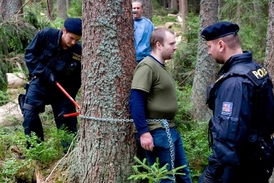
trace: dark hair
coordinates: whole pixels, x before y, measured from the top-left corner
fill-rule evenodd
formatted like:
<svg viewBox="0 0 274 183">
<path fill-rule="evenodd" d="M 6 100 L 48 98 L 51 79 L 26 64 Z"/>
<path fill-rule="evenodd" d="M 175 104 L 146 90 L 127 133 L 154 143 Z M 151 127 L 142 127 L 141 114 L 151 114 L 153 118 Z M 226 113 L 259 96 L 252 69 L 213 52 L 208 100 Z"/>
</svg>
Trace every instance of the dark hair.
<svg viewBox="0 0 274 183">
<path fill-rule="evenodd" d="M 157 42 L 161 43 L 162 45 L 164 44 L 164 40 L 166 33 L 167 32 L 171 32 L 169 33 L 173 34 L 175 33 L 171 30 L 165 27 L 159 27 L 155 29 L 152 33 L 150 40 L 150 46 L 152 50 L 155 48 Z"/>
<path fill-rule="evenodd" d="M 228 47 L 229 48 L 233 50 L 239 48 L 237 47 L 241 46 L 240 39 L 238 35 L 239 34 L 233 35 L 234 34 L 226 36 L 225 37 L 219 38 L 215 40 L 212 41 L 217 42 L 220 40 L 224 40 L 222 41 L 225 42 Z"/>
</svg>

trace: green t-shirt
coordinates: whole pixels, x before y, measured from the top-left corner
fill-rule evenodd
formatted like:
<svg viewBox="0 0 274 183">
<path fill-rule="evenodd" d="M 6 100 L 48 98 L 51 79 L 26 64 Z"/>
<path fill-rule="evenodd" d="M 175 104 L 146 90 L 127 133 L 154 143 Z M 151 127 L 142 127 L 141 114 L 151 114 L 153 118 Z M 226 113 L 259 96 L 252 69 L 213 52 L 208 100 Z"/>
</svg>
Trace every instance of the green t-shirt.
<svg viewBox="0 0 274 183">
<path fill-rule="evenodd" d="M 172 77 L 163 66 L 152 58 L 148 56 L 142 61 L 136 67 L 131 87 L 131 89 L 136 89 L 144 91 L 148 93 L 147 97 L 146 110 L 146 119 L 166 119 L 171 120 L 174 118 L 178 108 L 176 93 L 174 80 Z"/>
</svg>

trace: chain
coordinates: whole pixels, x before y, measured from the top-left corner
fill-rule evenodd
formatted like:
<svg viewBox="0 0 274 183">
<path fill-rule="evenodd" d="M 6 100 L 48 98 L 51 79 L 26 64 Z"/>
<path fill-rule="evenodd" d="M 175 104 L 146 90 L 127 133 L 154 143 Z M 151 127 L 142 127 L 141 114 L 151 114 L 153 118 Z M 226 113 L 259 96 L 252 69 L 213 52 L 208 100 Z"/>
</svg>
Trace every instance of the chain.
<svg viewBox="0 0 274 183">
<path fill-rule="evenodd" d="M 171 163 L 171 167 L 172 171 L 174 169 L 174 165 L 175 157 L 174 148 L 172 140 L 169 126 L 168 121 L 170 120 L 162 119 L 148 119 L 147 122 L 161 122 L 163 126 L 165 129 L 167 136 L 169 144 L 170 150 Z M 133 119 L 123 119 L 105 118 L 99 118 L 87 116 L 81 115 L 79 115 L 80 118 L 104 122 L 133 122 Z M 176 183 L 175 176 L 173 172 L 174 183 Z"/>
<path fill-rule="evenodd" d="M 174 148 L 171 135 L 170 129 L 168 123 L 169 122 L 165 119 L 162 119 L 161 121 L 163 126 L 164 126 L 167 136 L 170 148 L 171 165 L 171 167 L 172 171 L 174 169 L 174 165 L 175 157 Z M 176 182 L 175 176 L 173 172 L 174 183 L 175 182 Z"/>
<path fill-rule="evenodd" d="M 100 118 L 92 117 L 88 116 L 80 115 L 78 116 L 83 119 L 87 119 L 96 121 L 107 122 L 133 122 L 133 119 L 121 119 L 107 118 Z"/>
<path fill-rule="evenodd" d="M 162 123 L 162 120 L 164 120 L 168 122 L 171 122 L 173 120 L 160 119 L 148 119 L 145 121 L 150 122 L 155 122 Z"/>
</svg>

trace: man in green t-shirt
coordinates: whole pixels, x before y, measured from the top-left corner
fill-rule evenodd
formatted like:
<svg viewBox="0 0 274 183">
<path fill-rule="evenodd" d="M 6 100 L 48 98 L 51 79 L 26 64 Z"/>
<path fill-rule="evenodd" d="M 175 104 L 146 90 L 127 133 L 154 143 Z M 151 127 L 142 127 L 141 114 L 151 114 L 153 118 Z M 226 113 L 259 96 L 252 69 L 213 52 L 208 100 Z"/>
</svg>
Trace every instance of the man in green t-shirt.
<svg viewBox="0 0 274 183">
<path fill-rule="evenodd" d="M 168 60 L 172 58 L 176 49 L 175 33 L 168 28 L 157 28 L 152 33 L 150 41 L 150 45 L 152 50 L 150 55 L 144 58 L 136 67 L 131 87 L 130 102 L 130 111 L 137 131 L 136 136 L 137 139 L 144 151 L 149 164 L 151 165 L 155 163 L 157 156 L 159 159 L 161 167 L 168 163 L 168 170 L 170 170 L 180 166 L 186 165 L 186 167 L 181 170 L 185 175 L 176 176 L 176 182 L 191 183 L 190 173 L 184 150 L 181 136 L 172 121 L 176 114 L 178 107 L 174 80 L 165 67 L 165 60 Z M 169 179 L 163 179 L 160 183 L 170 183 L 175 181 Z M 170 175 L 170 178 L 174 178 L 174 175 Z"/>
</svg>

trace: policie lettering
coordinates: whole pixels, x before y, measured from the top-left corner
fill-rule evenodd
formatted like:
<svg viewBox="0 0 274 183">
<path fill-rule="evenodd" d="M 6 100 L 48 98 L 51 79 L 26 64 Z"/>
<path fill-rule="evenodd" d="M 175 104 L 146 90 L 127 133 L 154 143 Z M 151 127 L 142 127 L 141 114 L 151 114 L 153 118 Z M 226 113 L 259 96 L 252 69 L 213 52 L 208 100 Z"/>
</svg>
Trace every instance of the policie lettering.
<svg viewBox="0 0 274 183">
<path fill-rule="evenodd" d="M 73 54 L 72 59 L 79 61 L 81 61 L 81 55 L 74 53 Z"/>
<path fill-rule="evenodd" d="M 265 68 L 259 68 L 258 70 L 254 71 L 252 71 L 252 72 L 257 79 L 260 79 L 267 75 L 267 72 Z"/>
</svg>

